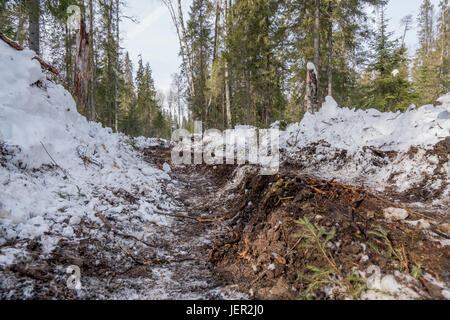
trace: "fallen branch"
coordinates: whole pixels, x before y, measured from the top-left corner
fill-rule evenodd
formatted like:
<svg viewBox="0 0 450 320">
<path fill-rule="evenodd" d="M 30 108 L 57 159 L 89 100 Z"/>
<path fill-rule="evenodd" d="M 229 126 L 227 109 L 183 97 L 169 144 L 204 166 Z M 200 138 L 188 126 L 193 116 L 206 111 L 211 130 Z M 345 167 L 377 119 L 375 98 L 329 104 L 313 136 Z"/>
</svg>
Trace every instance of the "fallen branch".
<svg viewBox="0 0 450 320">
<path fill-rule="evenodd" d="M 0 39 L 2 40 L 10 46 L 15 49 L 19 51 L 23 51 L 24 49 L 24 47 L 23 47 L 17 43 L 5 36 L 4 34 L 0 32 Z"/>
<path fill-rule="evenodd" d="M 36 56 L 32 58 L 32 60 L 36 60 L 40 63 L 41 67 L 41 68 L 54 74 L 58 76 L 60 75 L 58 70 L 54 67 L 50 65 L 40 58 L 40 57 Z M 6 43 L 11 47 L 18 51 L 23 51 L 24 47 L 12 40 L 7 37 L 2 33 L 0 31 L 0 39 L 4 41 Z"/>
<path fill-rule="evenodd" d="M 97 166 L 102 169 L 103 169 L 103 164 L 86 156 L 86 147 L 83 151 L 82 148 L 84 146 L 79 145 L 76 149 L 78 155 L 80 159 L 82 159 L 84 163 L 85 166 L 87 162 L 88 163 L 89 163 Z"/>
<path fill-rule="evenodd" d="M 70 176 L 67 171 L 60 166 L 58 164 L 53 158 L 48 151 L 42 142 L 40 142 L 43 148 L 47 154 L 53 162 L 54 165 L 59 168 L 64 175 L 64 179 L 67 179 L 67 177 L 71 177 Z"/>
<path fill-rule="evenodd" d="M 36 56 L 32 59 L 35 60 L 36 60 L 41 64 L 41 68 L 54 74 L 58 76 L 59 76 L 59 71 L 54 67 L 50 65 L 41 59 L 40 57 Z"/>
<path fill-rule="evenodd" d="M 122 233 L 112 226 L 111 225 L 104 215 L 101 213 L 99 212 L 95 214 L 104 224 L 108 230 L 108 231 L 112 231 L 115 235 L 128 239 L 132 239 L 137 241 L 149 247 L 152 247 L 153 245 L 132 235 Z"/>
<path fill-rule="evenodd" d="M 383 198 L 366 190 L 367 194 L 379 200 L 388 204 L 393 207 L 403 209 L 407 211 L 410 214 L 417 217 L 425 218 L 429 218 L 429 217 L 423 214 L 418 213 L 406 207 L 393 202 L 389 200 Z"/>
</svg>

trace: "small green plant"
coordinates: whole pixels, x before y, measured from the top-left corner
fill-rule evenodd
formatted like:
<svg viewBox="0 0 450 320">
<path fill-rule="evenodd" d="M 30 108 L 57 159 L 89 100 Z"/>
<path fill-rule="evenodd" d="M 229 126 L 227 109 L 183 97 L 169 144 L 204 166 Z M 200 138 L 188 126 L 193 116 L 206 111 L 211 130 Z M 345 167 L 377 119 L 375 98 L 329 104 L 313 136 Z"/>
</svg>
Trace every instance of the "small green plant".
<svg viewBox="0 0 450 320">
<path fill-rule="evenodd" d="M 419 279 L 421 277 L 423 272 L 422 271 L 422 265 L 419 261 L 419 263 L 416 263 L 416 264 L 411 273 L 411 274 L 415 279 Z"/>
<path fill-rule="evenodd" d="M 134 138 L 131 138 L 124 140 L 124 143 L 129 144 L 134 150 L 138 150 L 138 148 L 136 144 L 136 140 Z"/>
<path fill-rule="evenodd" d="M 347 288 L 347 292 L 354 298 L 359 298 L 361 294 L 367 287 L 366 281 L 358 276 L 356 269 L 350 276 L 344 276 L 338 267 L 333 257 L 327 250 L 327 244 L 336 236 L 336 231 L 334 226 L 330 231 L 320 226 L 316 223 L 313 223 L 307 217 L 294 221 L 302 227 L 302 234 L 296 234 L 295 237 L 304 239 L 304 242 L 300 245 L 304 248 L 317 250 L 325 259 L 330 267 L 330 269 L 324 270 L 311 265 L 306 268 L 313 274 L 309 277 L 303 275 L 299 275 L 299 280 L 308 283 L 307 289 L 303 291 L 301 297 L 303 299 L 310 299 L 317 288 L 322 285 L 327 284 L 331 284 L 339 286 L 344 286 Z"/>
<path fill-rule="evenodd" d="M 312 271 L 312 276 L 307 276 L 300 274 L 298 276 L 299 280 L 303 283 L 307 283 L 308 285 L 306 289 L 302 291 L 300 299 L 307 300 L 312 298 L 315 290 L 319 288 L 323 284 L 336 284 L 336 282 L 333 278 L 334 274 L 334 270 L 331 269 L 325 270 L 312 266 L 307 266 L 308 271 Z"/>
<path fill-rule="evenodd" d="M 77 186 L 76 186 L 78 194 L 78 197 L 81 198 L 87 198 L 87 196 L 81 192 L 81 189 Z"/>
<path fill-rule="evenodd" d="M 285 120 L 281 120 L 279 123 L 279 130 L 282 131 L 286 131 L 287 128 L 289 124 L 289 122 Z"/>
<path fill-rule="evenodd" d="M 61 199 L 68 200 L 70 201 L 71 195 L 66 193 L 57 193 L 57 194 Z"/>
<path fill-rule="evenodd" d="M 368 287 L 366 280 L 364 278 L 360 277 L 357 270 L 355 270 L 346 278 L 347 282 L 351 284 L 352 288 L 349 292 L 349 293 L 354 299 L 358 299 L 362 296 L 361 295 Z"/>
<path fill-rule="evenodd" d="M 309 219 L 305 217 L 294 222 L 302 226 L 304 233 L 300 235 L 293 235 L 298 238 L 303 237 L 305 241 L 302 245 L 303 248 L 315 248 L 322 254 L 333 269 L 340 273 L 333 258 L 327 252 L 326 247 L 329 241 L 330 241 L 335 237 L 336 231 L 334 226 L 329 232 L 323 227 L 320 226 L 316 223 L 311 223 Z"/>
<path fill-rule="evenodd" d="M 369 230 L 367 233 L 375 236 L 379 238 L 384 244 L 387 248 L 387 257 L 398 261 L 400 266 L 400 270 L 404 270 L 408 271 L 408 263 L 406 253 L 400 249 L 395 248 L 392 243 L 392 242 L 389 238 L 389 231 L 385 229 L 379 225 L 376 225 L 373 230 Z"/>
</svg>

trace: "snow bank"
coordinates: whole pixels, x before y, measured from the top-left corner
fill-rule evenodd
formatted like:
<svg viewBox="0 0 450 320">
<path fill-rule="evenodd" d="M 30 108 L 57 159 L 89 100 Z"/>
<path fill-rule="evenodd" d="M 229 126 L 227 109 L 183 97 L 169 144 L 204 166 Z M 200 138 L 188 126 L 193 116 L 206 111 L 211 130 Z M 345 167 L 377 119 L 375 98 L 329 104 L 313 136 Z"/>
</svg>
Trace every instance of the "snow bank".
<svg viewBox="0 0 450 320">
<path fill-rule="evenodd" d="M 450 93 L 439 99 L 435 106 L 427 105 L 417 109 L 413 108 L 403 113 L 384 113 L 373 109 L 367 110 L 354 110 L 347 108 L 340 108 L 332 97 L 327 97 L 322 109 L 315 114 L 307 113 L 301 122 L 289 125 L 286 131 L 281 133 L 280 144 L 284 161 L 292 162 L 302 166 L 304 172 L 310 173 L 325 179 L 339 179 L 342 183 L 364 185 L 382 192 L 389 186 L 399 193 L 408 194 L 412 202 L 431 200 L 445 212 L 450 200 L 449 172 L 450 166 L 445 150 L 450 133 Z M 438 142 L 443 144 L 437 147 Z"/>
<path fill-rule="evenodd" d="M 407 151 L 412 146 L 432 146 L 450 135 L 450 93 L 440 99 L 442 104 L 436 107 L 429 105 L 403 113 L 399 112 L 395 113 L 388 112 L 384 113 L 374 109 L 364 110 L 355 110 L 347 108 L 339 108 L 337 103 L 332 97 L 328 97 L 319 112 L 313 114 L 307 113 L 301 123 L 297 123 L 289 125 L 286 132 L 282 136 L 282 145 L 288 143 L 292 146 L 292 140 L 297 141 L 296 146 L 303 147 L 309 144 L 323 140 L 335 147 L 353 152 L 365 146 L 371 146 L 383 150 Z"/>
<path fill-rule="evenodd" d="M 31 50 L 16 51 L 0 40 L 0 128 L 0 245 L 7 241 L 39 237 L 45 234 L 46 244 L 55 244 L 58 238 L 75 238 L 74 227 L 84 220 L 99 221 L 95 214 L 108 208 L 122 220 L 121 211 L 133 212 L 137 216 L 143 218 L 153 217 L 152 212 L 157 203 L 162 208 L 173 206 L 170 199 L 162 195 L 160 180 L 169 181 L 170 177 L 163 171 L 145 164 L 135 148 L 162 144 L 159 140 L 140 138 L 133 142 L 125 135 L 112 133 L 111 128 L 102 128 L 101 124 L 89 122 L 77 112 L 74 100 L 63 87 L 46 80 L 39 63 L 31 58 L 35 55 Z M 127 194 L 144 194 L 147 201 L 141 200 L 132 209 L 123 197 Z M 166 222 L 160 217 L 155 217 L 162 225 Z M 0 253 L 0 263 L 11 259 L 2 258 Z M 54 165 L 51 171 L 46 165 Z"/>
</svg>

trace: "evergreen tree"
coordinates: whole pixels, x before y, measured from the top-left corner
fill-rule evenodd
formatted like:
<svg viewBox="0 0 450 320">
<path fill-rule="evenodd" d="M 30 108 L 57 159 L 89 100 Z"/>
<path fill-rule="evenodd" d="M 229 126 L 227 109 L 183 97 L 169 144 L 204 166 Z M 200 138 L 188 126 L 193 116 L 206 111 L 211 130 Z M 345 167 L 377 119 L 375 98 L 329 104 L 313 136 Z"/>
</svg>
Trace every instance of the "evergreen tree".
<svg viewBox="0 0 450 320">
<path fill-rule="evenodd" d="M 441 0 L 439 6 L 440 10 L 439 15 L 437 29 L 436 52 L 437 56 L 438 76 L 438 95 L 444 95 L 450 91 L 450 42 L 449 13 L 449 0 Z"/>
<path fill-rule="evenodd" d="M 189 19 L 187 25 L 187 38 L 192 66 L 193 80 L 195 91 L 195 95 L 189 97 L 189 104 L 195 118 L 202 121 L 207 121 L 207 115 L 208 95 L 207 80 L 209 76 L 209 67 L 212 57 L 212 39 L 211 30 L 212 26 L 211 17 L 212 8 L 210 0 L 193 0 L 189 15 Z"/>
<path fill-rule="evenodd" d="M 137 135 L 138 131 L 138 117 L 136 109 L 136 99 L 133 76 L 133 68 L 132 63 L 127 52 L 125 56 L 124 65 L 125 70 L 120 82 L 120 108 L 121 114 L 120 118 L 121 120 L 120 125 L 121 131 L 125 133 L 133 136 Z"/>
<path fill-rule="evenodd" d="M 408 73 L 406 53 L 406 49 L 398 44 L 398 40 L 392 40 L 393 32 L 387 32 L 388 21 L 385 12 L 385 4 L 380 4 L 380 16 L 379 27 L 375 35 L 375 39 L 371 45 L 372 53 L 372 60 L 368 67 L 367 71 L 372 79 L 366 88 L 363 106 L 366 108 L 374 108 L 383 111 L 389 111 L 404 110 L 408 108 L 413 101 L 412 88 L 411 84 L 408 79 Z"/>
<path fill-rule="evenodd" d="M 439 89 L 439 76 L 437 64 L 435 32 L 435 24 L 434 7 L 430 0 L 424 0 L 420 8 L 420 12 L 418 18 L 419 32 L 418 30 L 419 45 L 414 62 L 413 71 L 414 86 L 419 98 L 417 102 L 421 105 L 434 102 L 438 95 Z"/>
</svg>

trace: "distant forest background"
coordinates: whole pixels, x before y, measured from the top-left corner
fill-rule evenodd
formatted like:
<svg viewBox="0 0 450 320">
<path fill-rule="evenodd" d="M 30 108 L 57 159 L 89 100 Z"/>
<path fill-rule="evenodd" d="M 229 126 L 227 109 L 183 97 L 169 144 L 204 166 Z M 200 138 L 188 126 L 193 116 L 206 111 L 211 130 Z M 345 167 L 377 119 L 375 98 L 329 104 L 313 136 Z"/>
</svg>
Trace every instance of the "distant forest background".
<svg viewBox="0 0 450 320">
<path fill-rule="evenodd" d="M 171 15 L 179 41 L 182 62 L 178 74 L 174 74 L 170 92 L 156 92 L 151 66 L 140 59 L 137 65 L 132 64 L 126 48 L 121 46 L 121 22 L 128 18 L 123 15 L 124 2 L 119 0 L 0 0 L 0 32 L 20 44 L 32 48 L 61 73 L 53 78 L 77 97 L 79 111 L 90 120 L 98 121 L 118 132 L 134 136 L 151 136 L 169 138 L 173 130 L 181 127 L 192 130 L 193 120 L 202 120 L 204 128 L 227 129 L 239 124 L 267 127 L 275 121 L 299 122 L 305 113 L 305 98 L 306 64 L 310 61 L 316 65 L 319 81 L 319 103 L 328 95 L 333 96 L 340 106 L 363 109 L 375 108 L 381 111 L 405 111 L 413 104 L 419 106 L 434 102 L 439 96 L 449 92 L 449 11 L 448 0 L 441 0 L 437 8 L 428 0 L 424 0 L 417 17 L 409 15 L 402 18 L 402 37 L 397 39 L 388 30 L 389 22 L 386 15 L 387 0 L 193 0 L 188 12 L 183 12 L 180 0 L 163 0 Z M 67 20 L 71 16 L 67 10 L 72 5 L 79 6 L 85 33 L 68 29 Z M 417 25 L 419 44 L 415 53 L 408 52 L 404 39 L 413 26 Z M 85 82 L 81 90 L 87 91 L 80 95 L 78 81 Z M 83 69 L 82 57 L 86 65 Z"/>
</svg>

